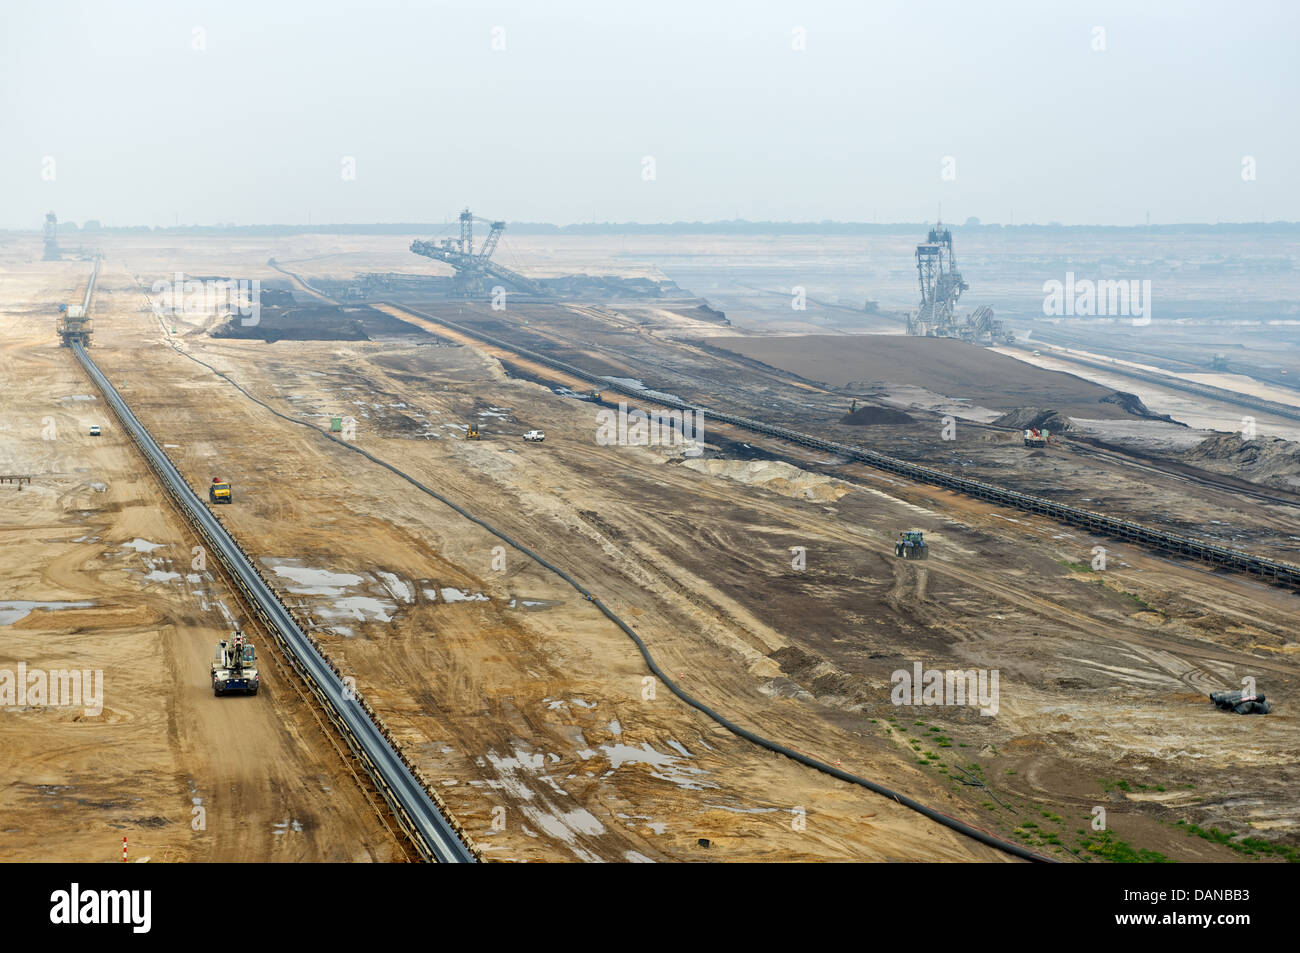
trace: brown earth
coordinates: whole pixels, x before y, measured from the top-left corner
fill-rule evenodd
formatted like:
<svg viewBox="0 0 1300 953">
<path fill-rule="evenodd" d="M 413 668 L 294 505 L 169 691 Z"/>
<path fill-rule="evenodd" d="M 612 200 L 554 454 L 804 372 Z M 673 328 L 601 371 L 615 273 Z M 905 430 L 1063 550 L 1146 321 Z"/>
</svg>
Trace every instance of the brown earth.
<svg viewBox="0 0 1300 953">
<path fill-rule="evenodd" d="M 207 670 L 216 642 L 230 631 L 221 608 L 238 609 L 218 578 L 193 568 L 192 539 L 68 351 L 55 345 L 51 302 L 71 300 L 89 272 L 84 263 L 8 266 L 0 315 L 0 363 L 4 367 L 3 472 L 31 474 L 30 486 L 0 485 L 3 509 L 0 519 L 0 599 L 90 605 L 36 609 L 0 629 L 0 669 L 102 671 L 102 712 L 89 714 L 86 705 L 0 706 L 0 858 L 11 861 L 119 861 L 125 836 L 130 859 L 160 861 L 389 860 L 402 856 L 305 704 L 263 651 L 261 694 L 253 698 L 213 698 Z M 101 438 L 87 435 L 92 422 L 104 427 Z"/>
<path fill-rule="evenodd" d="M 839 424 L 853 426 L 888 425 L 897 425 L 914 423 L 914 419 L 904 412 L 891 408 L 867 405 L 853 410 L 839 420 Z"/>
<path fill-rule="evenodd" d="M 1049 407 L 1061 414 L 1105 418 L 1130 416 L 1119 405 L 1102 402 L 1114 392 L 1072 375 L 1044 370 L 995 352 L 953 339 L 908 337 L 904 335 L 799 335 L 713 338 L 713 344 L 812 381 L 838 388 L 868 389 L 880 384 L 915 386 L 996 410 L 1007 411 L 1023 407 Z"/>
<path fill-rule="evenodd" d="M 1299 614 L 1292 594 L 1165 559 L 853 465 L 820 475 L 818 457 L 718 425 L 700 462 L 666 448 L 603 446 L 595 441 L 597 408 L 508 375 L 477 347 L 374 343 L 214 341 L 192 333 L 179 344 L 300 424 L 278 418 L 175 349 L 122 267 L 105 269 L 93 354 L 196 487 L 220 470 L 238 494 L 221 516 L 292 601 L 314 617 L 316 633 L 493 859 L 991 859 L 996 855 L 881 798 L 753 748 L 679 703 L 651 679 L 630 641 L 558 579 L 447 507 L 302 425 L 324 428 L 331 413 L 355 417 L 356 441 L 563 566 L 636 628 L 667 671 L 705 702 L 768 736 L 887 784 L 956 816 L 1065 858 L 1105 855 L 1089 828 L 1094 806 L 1107 806 L 1110 837 L 1181 859 L 1233 860 L 1241 855 L 1183 833 L 1178 820 L 1294 841 L 1298 766 L 1292 736 Z M 997 669 L 1003 682 L 997 714 L 983 717 L 969 706 L 894 706 L 890 680 L 917 661 L 927 667 Z M 1246 720 L 1215 711 L 1203 693 L 1236 685 L 1250 674 L 1277 704 L 1278 715 Z M 76 372 L 35 313 L 12 312 L 16 346 Z M 894 559 L 890 543 L 899 528 L 925 529 L 933 554 L 925 564 Z M 544 336 L 579 320 L 553 307 L 529 311 L 530 333 Z M 166 275 L 172 262 L 124 244 L 132 273 Z M 1023 472 L 1027 480 L 1069 469 L 1065 453 L 1054 449 Z M 37 568 L 52 556 L 26 542 L 19 556 Z M 1107 569 L 1087 571 L 1096 544 L 1109 547 Z M 483 423 L 483 441 L 460 439 L 470 419 Z M 546 444 L 524 444 L 520 433 L 545 428 Z M 686 348 L 687 358 L 707 367 L 708 354 Z"/>
</svg>

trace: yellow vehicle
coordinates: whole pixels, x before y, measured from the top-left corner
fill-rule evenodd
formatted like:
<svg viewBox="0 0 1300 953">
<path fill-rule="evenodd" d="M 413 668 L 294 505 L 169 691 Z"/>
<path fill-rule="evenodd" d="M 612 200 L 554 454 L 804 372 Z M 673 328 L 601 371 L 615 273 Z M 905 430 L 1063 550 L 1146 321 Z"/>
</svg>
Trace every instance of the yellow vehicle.
<svg viewBox="0 0 1300 953">
<path fill-rule="evenodd" d="M 467 427 L 467 432 L 466 439 L 481 439 L 481 431 L 479 423 L 470 423 Z"/>
<path fill-rule="evenodd" d="M 232 503 L 232 498 L 231 485 L 227 482 L 223 481 L 219 478 L 213 478 L 212 483 L 209 489 L 209 498 L 211 503 Z"/>
</svg>

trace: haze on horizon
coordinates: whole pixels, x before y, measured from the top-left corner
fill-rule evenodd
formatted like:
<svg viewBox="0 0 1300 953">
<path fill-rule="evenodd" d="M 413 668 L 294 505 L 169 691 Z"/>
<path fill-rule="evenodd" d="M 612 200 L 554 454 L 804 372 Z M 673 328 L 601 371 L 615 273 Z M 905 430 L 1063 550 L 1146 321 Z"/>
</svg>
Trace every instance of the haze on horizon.
<svg viewBox="0 0 1300 953">
<path fill-rule="evenodd" d="M 485 216 L 532 222 L 749 220 L 898 222 L 943 219 L 1110 225 L 1300 220 L 1300 123 L 1295 122 L 1300 7 L 1292 3 L 1091 3 L 1064 12 L 1036 2 L 1005 2 L 988 9 L 961 3 L 660 3 L 620 7 L 579 0 L 525 3 L 280 2 L 174 3 L 152 0 L 113 5 L 65 0 L 10 0 L 1 16 L 0 228 L 37 229 L 50 208 L 62 219 L 118 225 L 441 222 L 467 204 Z"/>
</svg>

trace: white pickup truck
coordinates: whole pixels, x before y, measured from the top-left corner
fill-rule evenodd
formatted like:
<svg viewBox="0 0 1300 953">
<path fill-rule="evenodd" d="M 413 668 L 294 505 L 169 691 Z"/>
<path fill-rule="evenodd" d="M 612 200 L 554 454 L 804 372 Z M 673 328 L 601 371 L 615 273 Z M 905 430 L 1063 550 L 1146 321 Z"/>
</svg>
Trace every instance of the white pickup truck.
<svg viewBox="0 0 1300 953">
<path fill-rule="evenodd" d="M 89 429 L 89 436 L 101 436 L 101 429 L 99 425 L 91 425 Z"/>
<path fill-rule="evenodd" d="M 537 442 L 542 442 L 545 438 L 545 433 L 540 430 L 531 430 L 524 434 L 524 438 L 526 441 Z"/>
</svg>

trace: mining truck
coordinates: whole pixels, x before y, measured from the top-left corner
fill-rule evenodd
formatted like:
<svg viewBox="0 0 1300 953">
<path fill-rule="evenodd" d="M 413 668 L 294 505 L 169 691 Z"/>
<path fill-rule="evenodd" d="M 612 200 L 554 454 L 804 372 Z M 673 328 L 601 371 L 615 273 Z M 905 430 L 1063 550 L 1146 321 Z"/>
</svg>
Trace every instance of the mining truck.
<svg viewBox="0 0 1300 953">
<path fill-rule="evenodd" d="M 256 667 L 254 646 L 245 640 L 242 631 L 236 630 L 229 638 L 218 643 L 214 660 L 211 665 L 211 677 L 214 696 L 220 696 L 229 693 L 257 694 L 259 686 L 259 674 Z"/>
<path fill-rule="evenodd" d="M 214 477 L 209 488 L 209 498 L 211 503 L 232 503 L 232 494 L 231 487 L 229 483 L 218 478 Z"/>
<path fill-rule="evenodd" d="M 928 557 L 928 545 L 923 541 L 923 531 L 903 531 L 895 545 L 895 552 L 898 557 L 913 559 L 923 559 Z"/>
<path fill-rule="evenodd" d="M 1046 446 L 1050 435 L 1048 430 L 1035 428 L 1024 429 L 1024 447 L 1031 447 L 1040 448 Z"/>
</svg>

